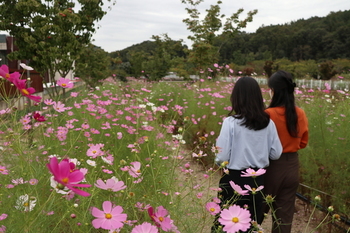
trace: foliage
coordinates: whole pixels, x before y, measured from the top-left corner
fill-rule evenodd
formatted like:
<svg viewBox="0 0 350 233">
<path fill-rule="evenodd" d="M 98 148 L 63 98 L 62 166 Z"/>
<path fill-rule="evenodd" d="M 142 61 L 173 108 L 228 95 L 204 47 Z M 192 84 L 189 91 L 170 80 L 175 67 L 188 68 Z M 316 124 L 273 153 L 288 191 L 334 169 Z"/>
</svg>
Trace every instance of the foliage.
<svg viewBox="0 0 350 233">
<path fill-rule="evenodd" d="M 101 19 L 106 13 L 102 8 L 103 2 L 95 0 L 80 0 L 77 2 L 65 0 L 31 1 L 2 0 L 0 6 L 0 30 L 8 31 L 15 39 L 15 44 L 19 50 L 13 52 L 8 56 L 12 59 L 23 60 L 28 60 L 30 65 L 44 76 L 48 72 L 52 78 L 57 71 L 63 78 L 73 67 L 74 61 L 79 58 L 84 48 L 90 41 L 92 34 L 95 30 L 95 22 Z"/>
<path fill-rule="evenodd" d="M 319 64 L 319 71 L 321 78 L 321 79 L 325 80 L 329 80 L 330 79 L 337 73 L 334 69 L 334 65 L 331 61 L 327 61 Z"/>
<path fill-rule="evenodd" d="M 225 22 L 221 22 L 226 15 L 220 13 L 222 1 L 220 0 L 214 5 L 211 5 L 209 9 L 205 9 L 207 13 L 201 21 L 200 12 L 197 7 L 203 0 L 196 1 L 190 0 L 181 0 L 182 3 L 187 5 L 186 10 L 189 17 L 182 21 L 187 25 L 187 29 L 194 35 L 187 36 L 193 43 L 193 47 L 189 54 L 190 58 L 190 61 L 194 63 L 197 71 L 203 69 L 209 65 L 218 61 L 218 58 L 221 47 L 224 42 L 218 46 L 214 46 L 214 40 L 218 32 L 221 32 L 224 36 L 226 40 L 233 37 L 239 30 L 246 27 L 247 23 L 252 21 L 252 17 L 257 13 L 257 10 L 248 12 L 247 18 L 243 20 L 239 20 L 239 16 L 244 10 L 240 9 L 227 18 Z"/>
<path fill-rule="evenodd" d="M 0 162 L 1 190 L 0 196 L 1 220 L 0 230 L 6 226 L 8 232 L 58 232 L 102 232 L 93 226 L 92 207 L 100 209 L 103 202 L 108 201 L 123 208 L 123 213 L 129 215 L 121 231 L 130 232 L 135 225 L 153 221 L 146 211 L 150 205 L 154 208 L 162 206 L 166 209 L 180 232 L 208 232 L 215 216 L 205 206 L 214 200 L 217 194 L 218 170 L 213 163 L 215 141 L 219 133 L 222 120 L 230 110 L 229 96 L 234 85 L 234 80 L 229 82 L 205 80 L 192 83 L 176 82 L 144 82 L 135 80 L 126 84 L 109 78 L 98 88 L 91 90 L 83 89 L 78 92 L 74 91 L 63 106 L 57 107 L 59 100 L 46 100 L 32 110 L 42 115 L 47 121 L 36 121 L 33 112 L 22 113 L 11 108 L 9 112 L 0 111 L 1 150 L 3 155 Z M 347 92 L 333 92 L 326 94 L 321 91 L 311 92 L 307 89 L 299 89 L 297 96 L 298 104 L 304 108 L 309 119 L 310 126 L 310 145 L 305 149 L 300 151 L 302 183 L 328 193 L 333 197 L 322 199 L 322 205 L 334 204 L 334 212 L 330 208 L 324 220 L 320 220 L 320 224 L 327 224 L 337 220 L 335 211 L 343 216 L 349 216 L 349 188 L 348 180 L 343 178 L 349 176 L 347 143 L 348 133 L 349 96 Z M 81 196 L 56 193 L 63 190 L 60 185 L 50 185 L 51 175 L 46 166 L 51 156 L 72 159 L 76 164 L 74 169 L 87 170 L 83 184 L 91 184 L 91 188 L 83 188 L 91 196 Z M 97 180 L 106 181 L 114 177 L 121 181 L 126 187 L 118 191 L 96 187 Z M 132 176 L 129 170 L 132 162 L 140 162 L 139 177 Z M 16 208 L 18 198 L 28 193 L 29 200 Z M 190 160 L 206 164 L 196 171 Z M 31 202 L 36 202 L 31 211 L 25 211 Z M 263 93 L 268 102 L 267 89 L 262 88 Z M 312 205 L 320 203 L 312 201 Z"/>
<path fill-rule="evenodd" d="M 87 44 L 89 45 L 83 46 L 82 55 L 81 54 L 75 63 L 75 75 L 77 76 L 85 82 L 87 86 L 93 88 L 100 84 L 101 78 L 104 79 L 111 75 L 109 70 L 110 66 L 111 60 L 107 52 L 100 48 L 95 46 L 92 44 Z"/>
<path fill-rule="evenodd" d="M 220 51 L 219 63 L 228 63 L 233 62 L 237 64 L 242 65 L 249 61 L 253 57 L 254 60 L 277 60 L 283 58 L 293 61 L 312 60 L 319 62 L 322 60 L 328 60 L 342 58 L 350 59 L 350 54 L 348 48 L 350 45 L 350 10 L 344 10 L 346 11 L 332 12 L 325 17 L 312 17 L 308 19 L 301 19 L 282 25 L 261 26 L 255 33 L 246 33 L 244 32 L 238 33 L 226 43 L 224 45 L 225 37 L 219 35 L 215 39 L 215 44 L 224 44 Z"/>
</svg>

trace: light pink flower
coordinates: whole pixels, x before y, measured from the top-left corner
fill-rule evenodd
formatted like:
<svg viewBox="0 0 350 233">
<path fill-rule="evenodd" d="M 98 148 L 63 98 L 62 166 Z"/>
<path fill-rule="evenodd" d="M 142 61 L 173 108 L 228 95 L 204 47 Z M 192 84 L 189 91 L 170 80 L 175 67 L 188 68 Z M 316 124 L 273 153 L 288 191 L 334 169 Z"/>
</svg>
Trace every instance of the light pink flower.
<svg viewBox="0 0 350 233">
<path fill-rule="evenodd" d="M 261 191 L 264 187 L 265 186 L 260 186 L 257 188 L 253 188 L 246 184 L 246 185 L 243 186 L 248 190 L 252 192 L 252 194 L 256 194 L 256 192 Z"/>
<path fill-rule="evenodd" d="M 224 226 L 223 230 L 226 232 L 231 233 L 235 233 L 241 231 L 247 231 L 250 227 L 251 223 L 250 213 L 248 210 L 244 209 L 239 206 L 235 205 L 233 205 L 228 208 L 221 211 L 220 217 L 218 221 Z"/>
<path fill-rule="evenodd" d="M 122 228 L 124 224 L 123 223 L 127 218 L 127 214 L 123 213 L 123 209 L 121 206 L 117 206 L 113 207 L 111 202 L 109 201 L 104 201 L 102 205 L 103 209 L 104 210 L 101 210 L 95 207 L 92 208 L 92 215 L 97 218 L 92 221 L 92 225 L 97 229 L 100 228 L 108 230 L 113 230 L 117 229 Z"/>
<path fill-rule="evenodd" d="M 6 214 L 1 214 L 0 217 L 0 221 L 6 219 L 8 215 Z"/>
<path fill-rule="evenodd" d="M 104 151 L 103 153 L 102 149 L 104 145 L 105 144 L 95 144 L 97 145 L 91 144 L 89 149 L 87 150 L 86 155 L 91 157 L 93 158 L 97 158 L 95 157 L 104 155 Z"/>
<path fill-rule="evenodd" d="M 74 86 L 73 82 L 69 79 L 61 77 L 58 81 L 57 79 L 57 85 L 61 86 L 63 88 L 72 88 Z"/>
<path fill-rule="evenodd" d="M 64 104 L 59 101 L 58 102 L 54 102 L 53 105 L 54 110 L 56 110 L 58 112 L 64 112 L 67 108 L 65 106 L 65 104 Z"/>
<path fill-rule="evenodd" d="M 37 179 L 30 179 L 29 182 L 29 184 L 34 185 L 35 185 L 39 182 L 38 181 Z"/>
<path fill-rule="evenodd" d="M 8 175 L 8 171 L 5 166 L 0 166 L 0 173 L 4 175 Z"/>
<path fill-rule="evenodd" d="M 242 196 L 245 195 L 249 195 L 248 192 L 250 191 L 246 190 L 243 190 L 240 186 L 235 184 L 233 181 L 229 181 L 229 182 L 231 186 L 237 194 L 242 195 Z"/>
<path fill-rule="evenodd" d="M 137 161 L 129 163 L 134 166 L 130 166 L 128 171 L 130 175 L 136 178 L 140 176 L 141 174 L 141 163 Z"/>
<path fill-rule="evenodd" d="M 266 173 L 266 170 L 265 169 L 261 169 L 261 168 L 256 171 L 254 169 L 250 168 L 246 169 L 246 171 L 242 171 L 242 173 L 241 177 L 252 177 L 254 178 L 258 176 L 262 175 Z"/>
<path fill-rule="evenodd" d="M 157 227 L 147 222 L 144 222 L 143 224 L 135 226 L 132 230 L 131 233 L 157 233 L 159 232 Z"/>
<path fill-rule="evenodd" d="M 123 181 L 118 181 L 118 179 L 114 177 L 113 177 L 110 179 L 106 180 L 106 183 L 104 182 L 100 179 L 97 180 L 95 186 L 101 189 L 107 190 L 115 192 L 117 192 L 126 188 Z"/>
<path fill-rule="evenodd" d="M 220 206 L 216 203 L 214 202 L 210 202 L 206 204 L 206 205 L 207 212 L 208 210 L 211 215 L 215 215 L 221 211 Z"/>
</svg>

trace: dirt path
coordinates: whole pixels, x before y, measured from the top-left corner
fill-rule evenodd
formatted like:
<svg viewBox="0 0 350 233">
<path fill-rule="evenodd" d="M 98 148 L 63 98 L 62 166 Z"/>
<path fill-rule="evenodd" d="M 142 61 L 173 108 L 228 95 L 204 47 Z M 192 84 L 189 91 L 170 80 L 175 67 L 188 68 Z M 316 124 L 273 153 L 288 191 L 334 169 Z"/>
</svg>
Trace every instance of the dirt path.
<svg viewBox="0 0 350 233">
<path fill-rule="evenodd" d="M 314 222 L 312 224 L 308 224 L 310 212 L 307 205 L 302 201 L 296 198 L 295 207 L 296 205 L 296 211 L 294 217 L 292 229 L 292 233 L 308 233 L 312 232 L 316 225 Z M 220 177 L 219 173 L 212 178 L 210 183 L 201 176 L 197 176 L 198 181 L 196 182 L 206 184 L 206 188 L 207 192 L 210 192 L 209 196 L 216 196 L 216 192 L 209 189 L 211 187 L 217 187 L 219 182 Z M 191 168 L 195 174 L 204 173 L 204 168 L 196 162 L 189 158 L 184 161 L 184 163 L 189 163 Z M 272 220 L 271 216 L 269 214 L 262 224 L 265 233 L 271 232 Z M 201 233 L 210 233 L 210 228 L 212 224 L 212 220 L 209 220 L 204 229 Z M 181 173 L 180 176 L 181 178 Z"/>
</svg>

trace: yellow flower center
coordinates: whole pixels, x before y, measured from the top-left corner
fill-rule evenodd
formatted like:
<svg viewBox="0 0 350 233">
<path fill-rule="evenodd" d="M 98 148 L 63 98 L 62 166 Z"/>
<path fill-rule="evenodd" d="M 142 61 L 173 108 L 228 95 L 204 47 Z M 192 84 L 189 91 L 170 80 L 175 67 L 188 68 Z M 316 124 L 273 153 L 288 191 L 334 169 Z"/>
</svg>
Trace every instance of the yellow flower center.
<svg viewBox="0 0 350 233">
<path fill-rule="evenodd" d="M 62 85 L 63 87 L 67 86 L 64 82 Z"/>
<path fill-rule="evenodd" d="M 65 185 L 66 184 L 70 181 L 69 180 L 66 176 L 66 178 L 63 178 L 62 181 Z"/>
<path fill-rule="evenodd" d="M 215 208 L 210 208 L 210 211 L 213 212 L 215 211 Z"/>
<path fill-rule="evenodd" d="M 27 89 L 21 89 L 21 92 L 25 95 L 29 95 L 29 91 L 28 93 Z"/>
<path fill-rule="evenodd" d="M 239 222 L 239 219 L 237 217 L 233 217 L 235 218 L 232 218 L 232 222 L 237 223 Z"/>
<path fill-rule="evenodd" d="M 164 218 L 162 217 L 160 217 L 158 218 L 160 222 L 164 221 Z"/>
<path fill-rule="evenodd" d="M 8 73 L 6 73 L 5 76 L 6 79 L 9 79 L 10 78 L 10 74 Z"/>
<path fill-rule="evenodd" d="M 26 202 L 22 204 L 24 205 L 22 206 L 28 207 L 30 205 L 28 204 L 30 203 Z"/>
<path fill-rule="evenodd" d="M 112 217 L 113 216 L 109 213 L 105 214 L 105 216 L 106 219 L 111 219 Z"/>
<path fill-rule="evenodd" d="M 98 152 L 95 150 L 91 152 L 94 154 L 96 154 Z"/>
<path fill-rule="evenodd" d="M 139 170 L 135 171 L 138 173 L 141 173 L 141 171 Z"/>
</svg>

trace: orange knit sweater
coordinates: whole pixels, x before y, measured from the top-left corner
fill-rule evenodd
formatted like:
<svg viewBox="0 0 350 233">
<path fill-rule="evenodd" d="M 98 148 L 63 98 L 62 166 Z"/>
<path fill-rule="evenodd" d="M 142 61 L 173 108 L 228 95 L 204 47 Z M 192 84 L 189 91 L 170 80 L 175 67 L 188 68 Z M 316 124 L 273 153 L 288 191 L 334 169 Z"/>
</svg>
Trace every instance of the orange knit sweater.
<svg viewBox="0 0 350 233">
<path fill-rule="evenodd" d="M 305 112 L 300 108 L 296 106 L 296 110 L 298 117 L 298 136 L 297 138 L 290 136 L 287 129 L 285 115 L 284 116 L 285 111 L 285 107 L 276 107 L 272 108 L 265 109 L 270 116 L 270 117 L 274 122 L 276 126 L 278 133 L 283 149 L 283 153 L 297 152 L 300 149 L 305 148 L 308 142 L 308 121 Z"/>
</svg>

